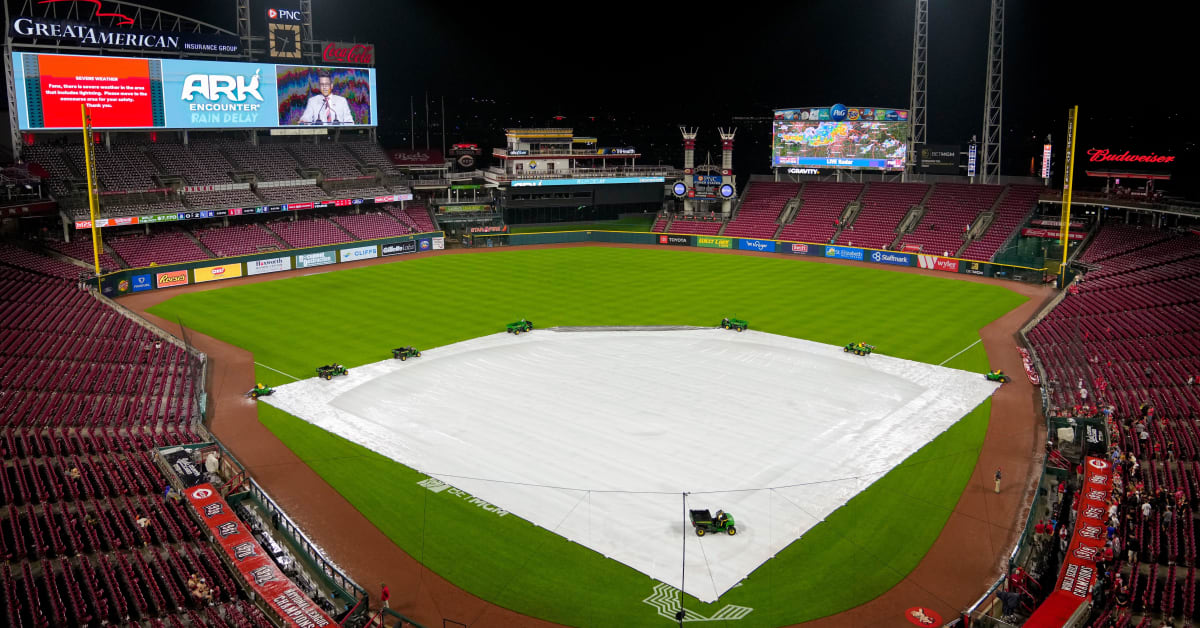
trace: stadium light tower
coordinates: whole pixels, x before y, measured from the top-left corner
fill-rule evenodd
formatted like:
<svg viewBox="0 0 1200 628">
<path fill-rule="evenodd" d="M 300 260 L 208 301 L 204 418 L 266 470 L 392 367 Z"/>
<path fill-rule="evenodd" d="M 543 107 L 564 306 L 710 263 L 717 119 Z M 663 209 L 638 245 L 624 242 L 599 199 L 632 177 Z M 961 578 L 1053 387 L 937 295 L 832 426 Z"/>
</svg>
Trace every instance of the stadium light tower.
<svg viewBox="0 0 1200 628">
<path fill-rule="evenodd" d="M 913 161 L 916 155 L 915 147 L 922 146 L 927 143 L 926 124 L 927 53 L 928 33 L 928 0 L 915 0 L 915 15 L 914 24 L 910 103 L 909 102 L 911 129 L 907 154 L 906 173 L 911 173 Z"/>
<path fill-rule="evenodd" d="M 1003 96 L 1004 16 L 1004 0 L 992 0 L 989 20 L 988 71 L 986 81 L 982 154 L 981 182 L 987 184 L 998 184 L 1001 157 L 1002 109 Z"/>
</svg>

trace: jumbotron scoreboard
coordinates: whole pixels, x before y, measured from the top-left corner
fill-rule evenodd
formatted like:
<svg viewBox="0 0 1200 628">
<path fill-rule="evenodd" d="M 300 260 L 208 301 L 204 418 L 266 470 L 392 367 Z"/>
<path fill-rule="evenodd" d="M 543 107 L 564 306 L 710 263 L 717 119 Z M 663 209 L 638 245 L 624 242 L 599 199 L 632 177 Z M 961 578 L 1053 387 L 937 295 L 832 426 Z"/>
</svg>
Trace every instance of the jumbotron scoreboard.
<svg viewBox="0 0 1200 628">
<path fill-rule="evenodd" d="M 852 107 L 836 104 L 829 107 L 812 107 L 774 110 L 772 129 L 772 168 L 802 167 L 834 169 L 901 171 L 905 168 L 910 131 L 909 111 L 904 109 L 873 107 Z"/>
</svg>

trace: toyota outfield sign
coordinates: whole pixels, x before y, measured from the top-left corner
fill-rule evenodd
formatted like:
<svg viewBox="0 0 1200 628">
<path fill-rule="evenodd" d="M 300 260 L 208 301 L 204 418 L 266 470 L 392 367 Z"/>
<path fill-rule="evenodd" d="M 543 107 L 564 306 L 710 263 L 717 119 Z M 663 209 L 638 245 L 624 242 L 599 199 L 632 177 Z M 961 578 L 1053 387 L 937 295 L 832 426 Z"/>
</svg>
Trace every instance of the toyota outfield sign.
<svg viewBox="0 0 1200 628">
<path fill-rule="evenodd" d="M 763 252 L 776 252 L 776 243 L 772 240 L 746 239 L 739 239 L 737 247 L 741 250 L 747 250 Z"/>
<path fill-rule="evenodd" d="M 825 246 L 825 257 L 837 259 L 863 261 L 864 257 L 863 249 L 837 246 Z"/>
<path fill-rule="evenodd" d="M 870 255 L 870 261 L 875 263 L 907 266 L 911 266 L 911 256 L 907 254 L 894 253 L 886 251 L 873 251 Z"/>
<path fill-rule="evenodd" d="M 689 236 L 660 234 L 658 238 L 658 243 L 664 245 L 691 246 L 691 240 Z"/>
</svg>

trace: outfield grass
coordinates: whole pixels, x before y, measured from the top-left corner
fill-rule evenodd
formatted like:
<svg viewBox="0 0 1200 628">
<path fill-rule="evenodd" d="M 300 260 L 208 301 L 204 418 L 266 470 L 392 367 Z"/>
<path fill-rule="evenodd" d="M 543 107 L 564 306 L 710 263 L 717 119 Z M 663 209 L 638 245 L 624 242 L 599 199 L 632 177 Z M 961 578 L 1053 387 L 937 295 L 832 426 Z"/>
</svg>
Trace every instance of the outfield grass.
<svg viewBox="0 0 1200 628">
<path fill-rule="evenodd" d="M 588 224 L 553 224 L 514 226 L 510 227 L 510 233 L 526 233 L 572 231 L 613 231 L 650 232 L 655 219 L 652 215 L 647 217 L 626 217 L 618 220 L 597 222 Z"/>
<path fill-rule="evenodd" d="M 299 377 L 309 377 L 314 366 L 334 360 L 353 366 L 388 358 L 390 347 L 408 343 L 426 349 L 500 331 L 505 323 L 525 316 L 543 328 L 556 325 L 661 324 L 713 325 L 726 315 L 748 319 L 755 329 L 833 344 L 862 340 L 876 345 L 883 354 L 939 364 L 979 340 L 977 330 L 1025 300 L 1000 287 L 912 274 L 778 258 L 709 254 L 673 249 L 652 250 L 588 247 L 494 252 L 408 259 L 402 262 L 181 295 L 152 309 L 156 314 L 253 351 L 257 362 Z M 502 518 L 443 493 L 433 493 L 415 485 L 426 476 L 260 403 L 260 420 L 403 549 L 458 586 L 508 608 L 561 623 L 592 626 L 669 624 L 640 601 L 651 594 L 650 578 L 511 515 Z M 763 566 L 710 607 L 689 598 L 687 607 L 708 616 L 728 603 L 756 609 L 736 626 L 775 626 L 824 616 L 864 603 L 892 587 L 919 562 L 941 530 L 971 474 L 987 428 L 989 404 L 985 403 Z M 983 372 L 989 365 L 979 343 L 945 365 Z M 270 384 L 287 383 L 290 378 L 260 367 L 256 376 Z"/>
</svg>

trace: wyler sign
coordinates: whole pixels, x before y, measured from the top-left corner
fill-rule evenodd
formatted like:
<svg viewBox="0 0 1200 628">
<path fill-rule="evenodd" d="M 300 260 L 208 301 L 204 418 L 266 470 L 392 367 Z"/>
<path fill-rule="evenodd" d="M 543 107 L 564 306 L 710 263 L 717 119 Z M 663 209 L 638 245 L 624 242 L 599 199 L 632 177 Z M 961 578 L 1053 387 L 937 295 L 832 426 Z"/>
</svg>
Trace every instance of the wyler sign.
<svg viewBox="0 0 1200 628">
<path fill-rule="evenodd" d="M 365 44 L 338 42 L 325 42 L 322 46 L 322 61 L 326 63 L 343 64 L 374 65 L 374 46 L 370 44 Z"/>
</svg>

